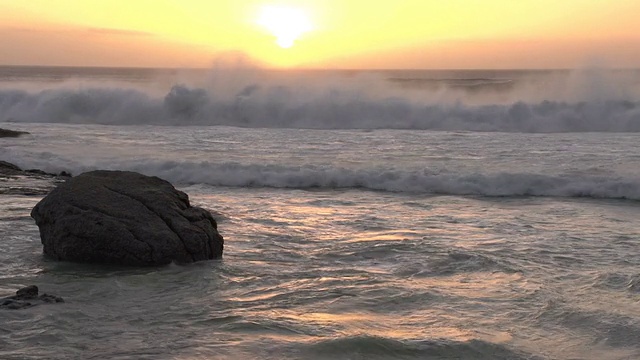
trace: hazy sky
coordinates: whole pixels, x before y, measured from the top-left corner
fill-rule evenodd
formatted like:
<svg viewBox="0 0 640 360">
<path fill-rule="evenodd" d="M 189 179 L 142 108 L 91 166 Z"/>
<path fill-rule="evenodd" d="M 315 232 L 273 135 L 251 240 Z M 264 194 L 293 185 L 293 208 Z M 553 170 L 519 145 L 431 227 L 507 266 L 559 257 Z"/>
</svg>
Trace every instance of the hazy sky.
<svg viewBox="0 0 640 360">
<path fill-rule="evenodd" d="M 163 67 L 208 67 L 215 63 L 231 65 L 241 61 L 276 67 L 385 68 L 566 68 L 583 66 L 595 62 L 614 67 L 640 67 L 640 0 L 380 0 L 304 0 L 292 1 L 242 0 L 0 0 L 0 65 L 140 66 Z"/>
</svg>

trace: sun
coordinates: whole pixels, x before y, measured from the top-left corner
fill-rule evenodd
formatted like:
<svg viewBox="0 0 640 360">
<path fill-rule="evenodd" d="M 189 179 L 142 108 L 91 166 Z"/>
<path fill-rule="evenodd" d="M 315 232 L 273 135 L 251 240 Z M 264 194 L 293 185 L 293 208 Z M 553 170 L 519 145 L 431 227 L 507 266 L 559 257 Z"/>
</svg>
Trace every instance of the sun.
<svg viewBox="0 0 640 360">
<path fill-rule="evenodd" d="M 258 20 L 258 24 L 263 26 L 276 37 L 276 44 L 285 49 L 292 47 L 297 39 L 304 33 L 312 29 L 311 23 L 305 12 L 300 9 L 290 7 L 276 6 L 267 6 L 263 7 Z"/>
</svg>

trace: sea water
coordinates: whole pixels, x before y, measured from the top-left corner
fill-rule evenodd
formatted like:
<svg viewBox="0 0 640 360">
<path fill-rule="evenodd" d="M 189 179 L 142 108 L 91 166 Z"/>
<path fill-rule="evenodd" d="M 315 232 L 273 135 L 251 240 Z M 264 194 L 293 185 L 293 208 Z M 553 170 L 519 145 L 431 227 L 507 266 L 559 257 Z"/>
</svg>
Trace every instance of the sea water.
<svg viewBox="0 0 640 360">
<path fill-rule="evenodd" d="M 28 213 L 43 195 L 22 195 L 10 189 L 32 185 L 42 193 L 56 184 L 33 184 L 24 179 L 4 179 L 0 189 L 0 297 L 30 283 L 65 299 L 65 303 L 0 312 L 0 359 L 640 359 L 640 206 L 640 109 L 637 71 L 535 72 L 263 72 L 252 69 L 216 71 L 183 71 L 131 69 L 0 68 L 0 127 L 31 132 L 22 138 L 0 139 L 0 158 L 22 167 L 77 174 L 94 169 L 130 170 L 165 178 L 190 195 L 192 204 L 211 210 L 226 241 L 223 260 L 141 269 L 56 262 L 43 257 L 38 230 Z"/>
</svg>

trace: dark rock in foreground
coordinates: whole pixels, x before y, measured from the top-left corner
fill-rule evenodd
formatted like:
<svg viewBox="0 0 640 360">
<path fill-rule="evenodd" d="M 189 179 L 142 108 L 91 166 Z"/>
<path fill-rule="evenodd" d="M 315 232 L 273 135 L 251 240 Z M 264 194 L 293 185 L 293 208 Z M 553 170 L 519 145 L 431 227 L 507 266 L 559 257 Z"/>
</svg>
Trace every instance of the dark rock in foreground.
<svg viewBox="0 0 640 360">
<path fill-rule="evenodd" d="M 38 287 L 34 285 L 19 289 L 16 293 L 16 295 L 0 299 L 0 309 L 10 309 L 12 310 L 28 308 L 42 303 L 59 303 L 65 301 L 60 297 L 47 294 L 38 295 L 39 291 Z"/>
<path fill-rule="evenodd" d="M 5 137 L 18 137 L 22 135 L 26 135 L 30 133 L 27 132 L 17 131 L 5 129 L 0 128 L 0 138 Z"/>
<path fill-rule="evenodd" d="M 177 190 L 167 181 L 154 177 L 145 176 L 134 172 L 112 171 L 92 171 L 70 179 L 56 188 L 34 207 L 31 214 L 39 228 L 45 255 L 60 260 L 93 263 L 105 263 L 140 266 L 168 264 L 172 262 L 186 263 L 222 257 L 223 237 L 218 233 L 216 222 L 207 210 L 190 206 L 187 194 Z"/>
</svg>

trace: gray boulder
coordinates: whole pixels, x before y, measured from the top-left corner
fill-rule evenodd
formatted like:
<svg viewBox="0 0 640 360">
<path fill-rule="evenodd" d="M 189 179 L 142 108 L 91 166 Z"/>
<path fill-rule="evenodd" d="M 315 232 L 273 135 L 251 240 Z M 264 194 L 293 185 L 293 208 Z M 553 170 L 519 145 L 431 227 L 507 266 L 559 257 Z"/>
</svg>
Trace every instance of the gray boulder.
<svg viewBox="0 0 640 360">
<path fill-rule="evenodd" d="M 114 171 L 91 171 L 70 179 L 53 190 L 33 208 L 31 214 L 39 228 L 45 254 L 55 259 L 67 261 L 93 263 L 105 263 L 140 266 L 162 265 L 173 262 L 184 263 L 220 258 L 223 251 L 223 237 L 217 232 L 217 224 L 209 212 L 201 208 L 191 207 L 187 194 L 177 190 L 168 182 L 156 177 L 149 177 L 134 172 Z"/>
</svg>

